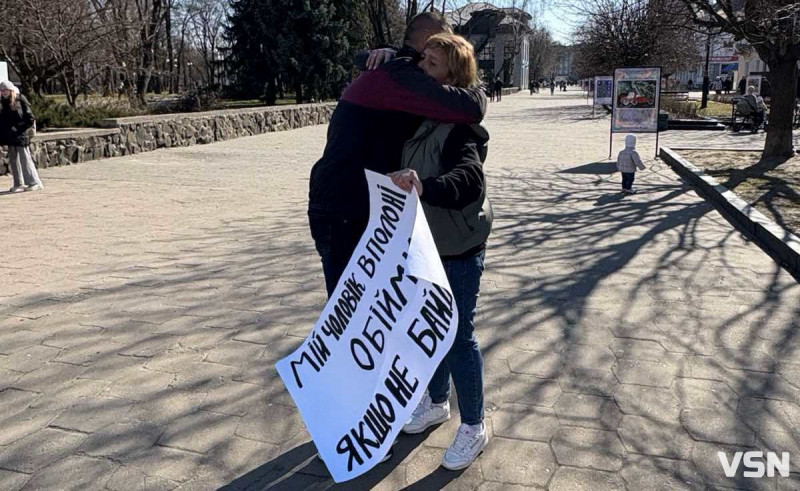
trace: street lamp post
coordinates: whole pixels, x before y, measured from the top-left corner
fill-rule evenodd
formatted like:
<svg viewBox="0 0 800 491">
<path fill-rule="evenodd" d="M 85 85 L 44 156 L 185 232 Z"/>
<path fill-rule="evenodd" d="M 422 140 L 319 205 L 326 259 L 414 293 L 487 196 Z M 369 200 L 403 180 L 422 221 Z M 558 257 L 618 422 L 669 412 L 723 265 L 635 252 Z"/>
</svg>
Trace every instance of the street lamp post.
<svg viewBox="0 0 800 491">
<path fill-rule="evenodd" d="M 703 109 L 707 108 L 710 85 L 709 73 L 709 69 L 711 46 L 711 41 L 712 35 L 710 29 L 707 36 L 706 45 L 706 50 L 705 61 L 703 69 L 703 74 L 702 93 L 701 104 L 700 108 Z"/>
</svg>

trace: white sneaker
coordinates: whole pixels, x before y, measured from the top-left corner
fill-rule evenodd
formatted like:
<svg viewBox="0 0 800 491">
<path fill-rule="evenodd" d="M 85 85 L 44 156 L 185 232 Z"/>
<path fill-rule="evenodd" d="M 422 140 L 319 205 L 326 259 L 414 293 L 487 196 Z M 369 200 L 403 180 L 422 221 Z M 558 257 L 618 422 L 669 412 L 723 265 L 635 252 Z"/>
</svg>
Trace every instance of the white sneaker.
<svg viewBox="0 0 800 491">
<path fill-rule="evenodd" d="M 448 421 L 450 418 L 450 412 L 449 401 L 439 404 L 433 404 L 430 396 L 426 395 L 414 411 L 411 417 L 401 430 L 408 434 L 416 434 L 424 432 L 429 427 Z"/>
<path fill-rule="evenodd" d="M 36 191 L 43 190 L 44 188 L 42 184 L 36 184 L 28 186 L 25 189 L 25 191 Z"/>
<path fill-rule="evenodd" d="M 454 442 L 448 449 L 445 454 L 442 462 L 442 466 L 449 470 L 454 471 L 464 469 L 471 465 L 484 449 L 487 445 L 489 440 L 485 426 L 482 422 L 480 425 L 471 425 L 461 424 L 458 431 Z"/>
<path fill-rule="evenodd" d="M 11 193 L 15 193 L 22 192 L 26 189 L 25 188 L 24 186 L 13 186 L 15 187 L 11 187 L 9 191 Z"/>
</svg>

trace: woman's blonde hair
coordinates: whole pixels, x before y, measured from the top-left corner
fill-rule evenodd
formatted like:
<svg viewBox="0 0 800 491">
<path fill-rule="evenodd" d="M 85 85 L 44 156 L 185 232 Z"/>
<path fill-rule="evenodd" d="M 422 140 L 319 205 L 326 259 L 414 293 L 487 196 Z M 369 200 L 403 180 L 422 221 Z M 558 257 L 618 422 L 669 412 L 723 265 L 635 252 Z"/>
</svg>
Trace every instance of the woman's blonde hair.
<svg viewBox="0 0 800 491">
<path fill-rule="evenodd" d="M 440 49 L 444 52 L 447 60 L 448 70 L 451 79 L 454 86 L 466 88 L 474 86 L 478 83 L 477 66 L 473 45 L 460 35 L 442 33 L 431 36 L 426 43 L 425 48 Z"/>
</svg>

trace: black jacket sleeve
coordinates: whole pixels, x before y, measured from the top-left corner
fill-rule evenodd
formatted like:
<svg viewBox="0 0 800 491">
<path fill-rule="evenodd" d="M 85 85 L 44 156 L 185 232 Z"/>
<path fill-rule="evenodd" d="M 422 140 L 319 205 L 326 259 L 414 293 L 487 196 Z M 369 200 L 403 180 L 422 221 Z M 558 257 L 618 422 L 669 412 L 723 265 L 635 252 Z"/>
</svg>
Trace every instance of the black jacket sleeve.
<svg viewBox="0 0 800 491">
<path fill-rule="evenodd" d="M 35 120 L 29 101 L 23 96 L 19 94 L 19 100 L 20 106 L 22 110 L 22 118 L 18 125 L 16 125 L 16 133 L 21 134 L 33 127 Z"/>
<path fill-rule="evenodd" d="M 480 154 L 483 143 L 477 137 L 468 125 L 456 125 L 450 133 L 444 145 L 441 158 L 441 162 L 445 170 L 442 175 L 422 180 L 423 189 L 421 200 L 431 205 L 446 208 L 460 210 L 479 199 L 485 186 L 485 181 Z"/>
</svg>

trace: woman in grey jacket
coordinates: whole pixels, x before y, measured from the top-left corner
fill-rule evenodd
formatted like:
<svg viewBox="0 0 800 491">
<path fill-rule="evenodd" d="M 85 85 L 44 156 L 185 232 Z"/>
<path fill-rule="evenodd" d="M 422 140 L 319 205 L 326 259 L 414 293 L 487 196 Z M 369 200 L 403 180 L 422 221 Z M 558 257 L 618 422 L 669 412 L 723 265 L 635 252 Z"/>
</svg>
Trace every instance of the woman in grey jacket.
<svg viewBox="0 0 800 491">
<path fill-rule="evenodd" d="M 35 123 L 35 119 L 27 99 L 19 93 L 18 88 L 9 81 L 2 81 L 0 85 L 0 145 L 8 145 L 8 158 L 13 180 L 13 185 L 9 192 L 33 191 L 42 190 L 43 186 L 37 172 L 29 147 L 31 140 L 31 134 Z"/>
<path fill-rule="evenodd" d="M 482 165 L 488 134 L 480 125 L 445 124 L 427 119 L 405 146 L 402 159 L 403 170 L 390 175 L 396 184 L 408 192 L 415 186 L 419 195 L 458 308 L 459 322 L 454 344 L 428 384 L 428 393 L 402 430 L 407 433 L 421 433 L 431 426 L 445 422 L 450 418 L 449 397 L 451 376 L 457 393 L 461 423 L 453 443 L 445 453 L 442 464 L 446 469 L 459 470 L 468 467 L 489 443 L 484 423 L 483 380 L 483 359 L 474 335 L 474 318 L 484 264 L 486 241 L 491 229 L 492 214 L 486 194 Z M 472 45 L 461 36 L 442 34 L 429 38 L 420 67 L 440 83 L 463 88 L 477 85 L 477 68 Z"/>
</svg>

